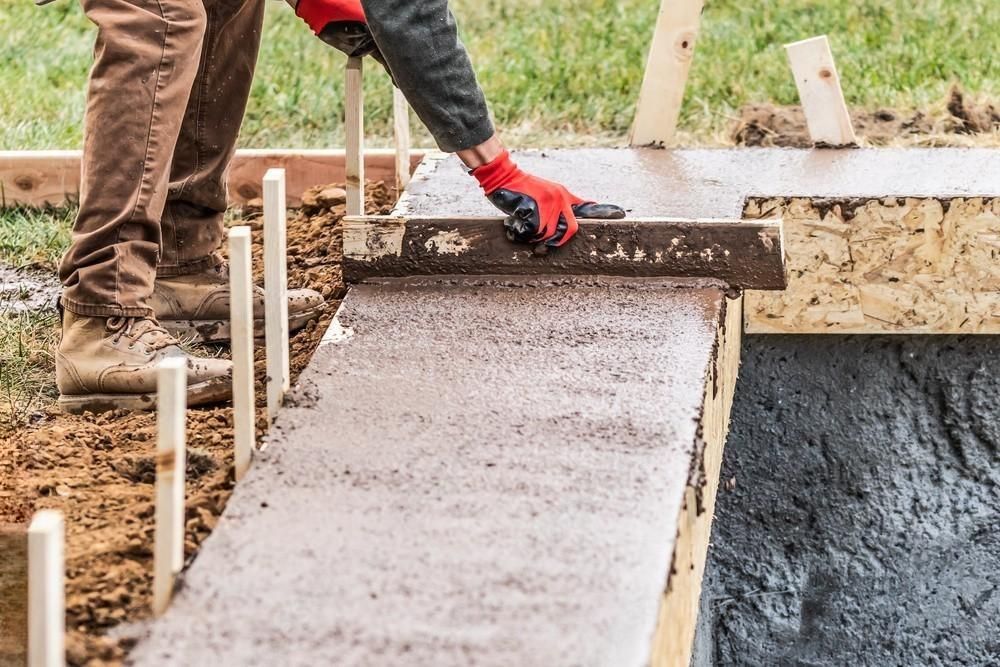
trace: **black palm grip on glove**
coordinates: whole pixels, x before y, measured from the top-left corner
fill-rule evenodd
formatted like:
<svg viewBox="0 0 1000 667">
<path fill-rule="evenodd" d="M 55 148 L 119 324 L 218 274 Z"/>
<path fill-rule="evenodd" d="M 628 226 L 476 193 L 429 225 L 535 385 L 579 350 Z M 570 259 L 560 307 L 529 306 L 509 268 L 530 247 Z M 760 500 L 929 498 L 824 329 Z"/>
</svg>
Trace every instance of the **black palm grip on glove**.
<svg viewBox="0 0 1000 667">
<path fill-rule="evenodd" d="M 577 217 L 596 218 L 624 218 L 624 210 L 617 206 L 585 201 L 571 193 L 560 184 L 525 173 L 511 160 L 508 152 L 504 151 L 489 163 L 473 170 L 472 175 L 478 179 L 490 202 L 509 216 L 503 221 L 508 240 L 521 243 L 540 243 L 548 247 L 557 247 L 563 245 L 573 237 L 578 229 Z"/>
</svg>

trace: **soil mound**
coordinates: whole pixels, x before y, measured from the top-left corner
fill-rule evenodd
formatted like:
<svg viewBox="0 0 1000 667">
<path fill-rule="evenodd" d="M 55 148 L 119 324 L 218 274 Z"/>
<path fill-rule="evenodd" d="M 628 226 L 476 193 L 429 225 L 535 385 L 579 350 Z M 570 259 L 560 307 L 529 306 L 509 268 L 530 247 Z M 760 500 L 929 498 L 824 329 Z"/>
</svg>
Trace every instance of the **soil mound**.
<svg viewBox="0 0 1000 667">
<path fill-rule="evenodd" d="M 30 427 L 0 436 L 0 523 L 26 523 L 37 509 L 52 508 L 65 512 L 67 530 L 67 645 L 70 665 L 120 664 L 129 645 L 104 636 L 115 625 L 147 616 L 151 601 L 152 568 L 154 453 L 156 438 L 156 413 L 115 412 L 99 415 L 68 416 L 49 406 Z M 341 277 L 343 199 L 335 198 L 337 186 L 320 186 L 305 193 L 306 205 L 288 221 L 288 254 L 289 286 L 317 289 L 328 299 L 321 317 L 291 337 L 292 380 L 305 367 L 345 292 Z M 227 407 L 189 410 L 187 422 L 187 489 L 185 557 L 190 560 L 214 527 L 232 491 L 232 410 Z M 263 281 L 262 224 L 259 208 L 248 207 L 234 224 L 248 224 L 252 229 L 256 280 Z M 395 198 L 394 190 L 380 183 L 367 185 L 368 212 L 383 214 L 389 211 Z M 256 349 L 256 380 L 259 434 L 266 430 L 263 348 Z"/>
<path fill-rule="evenodd" d="M 969 101 L 959 88 L 952 88 L 945 105 L 946 110 L 939 113 L 922 111 L 904 112 L 891 109 L 863 110 L 855 109 L 850 112 L 855 132 L 862 142 L 874 146 L 885 146 L 906 138 L 934 137 L 935 145 L 949 145 L 948 135 L 952 135 L 958 145 L 964 145 L 959 139 L 962 135 L 1000 133 L 1000 108 L 989 102 L 977 103 Z M 777 106 L 769 104 L 751 104 L 743 107 L 731 131 L 731 138 L 738 146 L 755 146 L 805 148 L 813 146 L 801 106 Z"/>
</svg>

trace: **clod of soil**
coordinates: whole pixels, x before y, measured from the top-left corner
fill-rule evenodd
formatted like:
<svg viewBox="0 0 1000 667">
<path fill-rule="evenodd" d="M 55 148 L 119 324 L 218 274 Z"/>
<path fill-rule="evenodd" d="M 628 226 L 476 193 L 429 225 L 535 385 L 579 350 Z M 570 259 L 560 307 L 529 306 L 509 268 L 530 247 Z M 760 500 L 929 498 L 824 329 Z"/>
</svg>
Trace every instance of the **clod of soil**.
<svg viewBox="0 0 1000 667">
<path fill-rule="evenodd" d="M 67 530 L 67 650 L 70 665 L 112 665 L 121 663 L 129 642 L 109 639 L 105 634 L 116 625 L 147 616 L 151 604 L 154 460 L 156 437 L 156 413 L 115 412 L 101 415 L 66 415 L 49 406 L 38 423 L 0 439 L 0 523 L 27 523 L 37 509 L 54 508 L 65 513 Z M 307 204 L 288 221 L 288 256 L 289 286 L 319 289 L 328 300 L 321 317 L 291 337 L 292 380 L 305 367 L 334 313 L 344 290 L 341 279 L 342 239 L 340 221 L 344 214 L 343 189 L 332 185 L 313 188 L 302 197 Z M 232 491 L 232 411 L 227 407 L 189 410 L 187 422 L 187 489 L 185 557 L 190 560 L 213 528 Z M 262 280 L 262 223 L 259 209 L 246 208 L 241 221 L 252 227 L 255 279 Z M 368 213 L 387 214 L 396 196 L 393 190 L 380 182 L 367 185 Z M 257 347 L 255 358 L 259 434 L 266 430 L 263 348 Z"/>
<path fill-rule="evenodd" d="M 850 112 L 855 132 L 862 142 L 874 146 L 887 145 L 902 138 L 935 137 L 934 145 L 944 145 L 950 142 L 944 135 L 962 135 L 1000 132 L 1000 108 L 989 102 L 978 104 L 969 101 L 956 86 L 950 91 L 946 104 L 947 111 L 939 114 L 918 111 L 906 113 L 890 109 L 867 110 L 855 109 Z M 755 146 L 807 148 L 813 146 L 801 106 L 777 106 L 769 104 L 752 104 L 744 106 L 732 128 L 731 137 L 737 146 Z"/>
</svg>

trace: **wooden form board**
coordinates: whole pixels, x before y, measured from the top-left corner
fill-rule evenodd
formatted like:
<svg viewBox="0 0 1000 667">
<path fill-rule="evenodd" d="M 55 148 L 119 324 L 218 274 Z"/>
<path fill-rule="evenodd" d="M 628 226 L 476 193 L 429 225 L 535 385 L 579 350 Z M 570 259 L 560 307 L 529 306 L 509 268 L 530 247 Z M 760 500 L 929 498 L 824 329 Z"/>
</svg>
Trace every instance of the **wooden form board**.
<svg viewBox="0 0 1000 667">
<path fill-rule="evenodd" d="M 301 193 L 317 184 L 338 183 L 346 181 L 346 154 L 344 150 L 240 149 L 230 165 L 229 180 L 230 204 L 239 205 L 262 196 L 261 182 L 266 170 L 273 167 L 285 169 L 287 182 L 287 202 L 289 206 L 299 206 Z M 0 206 L 26 205 L 30 206 L 59 205 L 79 200 L 82 151 L 67 150 L 63 151 L 0 151 Z M 364 152 L 365 172 L 369 180 L 393 182 L 396 177 L 396 151 L 392 149 L 369 149 Z M 410 168 L 414 170 L 428 150 L 412 149 L 410 155 Z"/>
<path fill-rule="evenodd" d="M 705 386 L 704 408 L 701 422 L 702 444 L 685 491 L 685 498 L 678 524 L 678 531 L 666 587 L 662 597 L 650 662 L 653 667 L 686 667 L 690 664 L 715 504 L 719 482 L 723 452 L 729 428 L 730 412 L 735 391 L 741 352 L 741 328 L 743 297 L 726 300 L 725 312 L 720 325 L 718 351 Z"/>
<path fill-rule="evenodd" d="M 21 524 L 0 524 L 0 667 L 23 667 L 27 660 L 28 630 L 28 539 L 26 526 Z"/>
<path fill-rule="evenodd" d="M 889 198 L 878 199 L 832 200 L 801 198 L 774 198 L 749 200 L 744 215 L 751 218 L 779 217 L 784 221 L 789 283 L 782 293 L 748 292 L 746 296 L 746 332 L 752 333 L 1000 333 L 1000 270 L 996 269 L 1000 250 L 1000 198 Z"/>
<path fill-rule="evenodd" d="M 662 0 L 656 23 L 638 99 L 635 117 L 629 140 L 631 146 L 662 145 L 670 141 L 675 133 L 695 45 L 698 35 L 704 0 Z"/>
<path fill-rule="evenodd" d="M 650 219 L 580 220 L 580 230 L 574 242 L 543 254 L 530 246 L 512 244 L 505 236 L 502 218 L 464 218 L 367 216 L 344 218 L 344 277 L 349 283 L 373 277 L 444 274 L 577 274 L 639 276 L 661 276 L 715 279 L 737 288 L 780 289 L 786 284 L 781 223 L 777 220 L 766 221 Z"/>
<path fill-rule="evenodd" d="M 831 146 L 855 145 L 857 141 L 842 90 L 838 73 L 827 37 L 823 35 L 789 44 L 785 46 L 798 91 L 812 141 L 816 144 Z"/>
</svg>

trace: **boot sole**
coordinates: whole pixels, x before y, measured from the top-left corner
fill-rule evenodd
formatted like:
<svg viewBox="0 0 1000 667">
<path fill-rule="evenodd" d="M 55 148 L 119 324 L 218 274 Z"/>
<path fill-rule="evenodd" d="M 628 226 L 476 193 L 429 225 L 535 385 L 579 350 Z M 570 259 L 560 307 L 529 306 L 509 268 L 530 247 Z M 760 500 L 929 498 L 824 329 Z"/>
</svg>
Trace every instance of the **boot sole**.
<svg viewBox="0 0 1000 667">
<path fill-rule="evenodd" d="M 229 319 L 221 320 L 159 320 L 159 324 L 177 339 L 187 342 L 214 343 L 227 342 L 231 340 L 231 324 Z M 310 321 L 318 316 L 320 312 L 319 308 L 314 308 L 289 317 L 289 331 L 293 332 L 302 328 Z M 265 324 L 263 318 L 254 320 L 254 338 L 263 338 L 265 333 Z"/>
<path fill-rule="evenodd" d="M 121 409 L 135 411 L 147 411 L 156 409 L 156 392 L 143 394 L 102 394 L 60 395 L 58 405 L 62 411 L 72 414 L 80 414 L 84 412 L 100 413 Z M 187 406 L 189 407 L 231 400 L 231 377 L 212 379 L 188 386 L 187 397 Z"/>
</svg>

